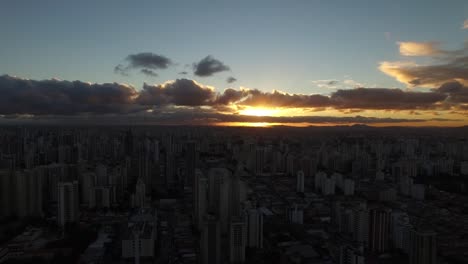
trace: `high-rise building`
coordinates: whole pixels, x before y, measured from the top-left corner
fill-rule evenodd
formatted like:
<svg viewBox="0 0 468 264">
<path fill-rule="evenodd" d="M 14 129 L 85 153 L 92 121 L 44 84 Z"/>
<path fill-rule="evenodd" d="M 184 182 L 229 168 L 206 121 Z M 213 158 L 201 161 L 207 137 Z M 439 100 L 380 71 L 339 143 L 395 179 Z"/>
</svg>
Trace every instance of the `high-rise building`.
<svg viewBox="0 0 468 264">
<path fill-rule="evenodd" d="M 221 235 L 220 224 L 216 216 L 211 214 L 205 215 L 203 229 L 201 235 L 200 249 L 201 255 L 201 264 L 216 264 L 221 263 L 222 256 L 221 247 Z"/>
<path fill-rule="evenodd" d="M 315 190 L 317 191 L 321 190 L 322 186 L 322 184 L 325 180 L 327 177 L 326 173 L 322 171 L 318 171 L 320 172 L 317 172 L 314 178 L 314 182 Z"/>
<path fill-rule="evenodd" d="M 265 165 L 265 148 L 263 147 L 257 147 L 255 150 L 255 155 L 254 172 L 256 173 L 262 173 Z"/>
<path fill-rule="evenodd" d="M 95 187 L 91 190 L 91 194 L 89 206 L 91 208 L 110 208 L 114 201 L 113 197 L 114 191 L 113 193 L 113 188 L 109 186 L 97 186 L 99 187 Z"/>
<path fill-rule="evenodd" d="M 399 249 L 406 253 L 409 253 L 410 241 L 410 231 L 412 230 L 412 226 L 409 220 L 409 216 L 405 213 L 397 211 L 392 211 L 392 221 L 391 226 L 392 240 L 394 248 Z"/>
<path fill-rule="evenodd" d="M 10 216 L 13 214 L 14 206 L 14 183 L 15 185 L 13 174 L 12 176 L 12 171 L 7 169 L 3 169 L 1 170 L 0 171 L 0 215 L 3 216 Z"/>
<path fill-rule="evenodd" d="M 123 229 L 122 236 L 122 258 L 129 260 L 133 258 L 135 263 L 140 263 L 140 258 L 148 261 L 155 257 L 155 246 L 157 239 L 157 215 L 155 209 L 145 208 L 139 208 L 137 212 L 130 217 L 127 227 Z"/>
<path fill-rule="evenodd" d="M 367 209 L 362 207 L 353 208 L 353 209 L 350 226 L 351 225 L 352 226 L 353 240 L 362 244 L 367 244 L 369 231 L 369 213 Z"/>
<path fill-rule="evenodd" d="M 293 206 L 288 209 L 288 218 L 290 223 L 297 224 L 303 224 L 303 211 L 302 207 L 296 204 L 293 205 Z"/>
<path fill-rule="evenodd" d="M 340 256 L 339 263 L 342 264 L 364 264 L 365 262 L 365 258 L 363 253 L 363 249 L 362 245 L 360 246 L 354 246 L 350 244 L 347 244 L 340 246 Z"/>
<path fill-rule="evenodd" d="M 230 171 L 224 168 L 213 168 L 209 170 L 209 212 L 215 214 L 220 222 L 222 234 L 227 234 L 229 224 L 230 208 L 229 204 L 230 200 L 230 185 L 231 181 L 230 177 L 231 175 Z"/>
<path fill-rule="evenodd" d="M 196 226 L 198 227 L 199 231 L 201 231 L 203 227 L 203 220 L 208 208 L 208 179 L 204 176 L 200 170 L 196 170 L 195 175 L 195 179 L 196 181 L 194 187 L 194 221 Z"/>
<path fill-rule="evenodd" d="M 142 179 L 140 178 L 139 178 L 136 185 L 135 190 L 135 195 L 134 197 L 135 201 L 135 206 L 140 208 L 145 206 L 146 198 L 146 186 Z"/>
<path fill-rule="evenodd" d="M 191 140 L 187 142 L 185 151 L 186 151 L 185 155 L 186 161 L 186 171 L 185 175 L 186 175 L 185 183 L 188 184 L 194 181 L 196 164 L 197 155 L 196 148 L 196 142 Z"/>
<path fill-rule="evenodd" d="M 436 246 L 436 234 L 434 231 L 426 230 L 422 230 L 412 229 L 410 232 L 410 239 L 409 264 L 433 264 L 437 263 Z"/>
<path fill-rule="evenodd" d="M 350 179 L 344 179 L 344 187 L 343 189 L 344 195 L 354 195 L 355 188 L 355 184 L 354 180 Z"/>
<path fill-rule="evenodd" d="M 79 195 L 78 184 L 77 180 L 72 182 L 62 182 L 58 184 L 58 215 L 57 217 L 59 226 L 63 226 L 67 223 L 73 223 L 79 221 Z"/>
<path fill-rule="evenodd" d="M 304 192 L 304 172 L 302 170 L 297 172 L 296 189 L 297 192 Z"/>
<path fill-rule="evenodd" d="M 96 176 L 95 185 L 98 186 L 104 186 L 108 185 L 108 177 L 107 168 L 106 166 L 102 164 L 98 164 L 96 167 Z"/>
<path fill-rule="evenodd" d="M 263 213 L 258 209 L 248 209 L 246 211 L 247 233 L 247 247 L 254 248 L 262 248 L 263 246 Z"/>
<path fill-rule="evenodd" d="M 34 171 L 30 170 L 26 170 L 24 171 L 18 171 L 15 175 L 16 185 L 15 183 L 16 191 L 16 215 L 20 217 L 32 216 L 36 216 L 40 217 L 43 216 L 42 205 L 43 207 L 42 176 Z"/>
<path fill-rule="evenodd" d="M 246 230 L 245 225 L 241 218 L 236 217 L 230 222 L 229 243 L 229 250 L 230 248 L 229 255 L 230 263 L 245 263 L 246 234 Z"/>
<path fill-rule="evenodd" d="M 373 208 L 369 210 L 369 241 L 368 246 L 370 251 L 374 252 L 381 253 L 385 252 L 389 250 L 390 234 L 391 209 L 387 208 L 379 207 L 377 208 Z"/>
<path fill-rule="evenodd" d="M 81 177 L 79 178 L 80 190 L 80 202 L 89 206 L 91 195 L 91 193 L 94 189 L 95 180 L 96 176 L 94 172 L 88 172 L 81 174 Z"/>
<path fill-rule="evenodd" d="M 241 186 L 241 182 L 240 178 L 241 168 L 239 167 L 234 174 L 231 175 L 230 180 L 229 193 L 230 191 L 229 198 L 229 216 L 232 217 L 237 217 L 241 216 L 241 205 L 242 199 L 241 194 L 241 190 L 244 186 Z"/>
</svg>

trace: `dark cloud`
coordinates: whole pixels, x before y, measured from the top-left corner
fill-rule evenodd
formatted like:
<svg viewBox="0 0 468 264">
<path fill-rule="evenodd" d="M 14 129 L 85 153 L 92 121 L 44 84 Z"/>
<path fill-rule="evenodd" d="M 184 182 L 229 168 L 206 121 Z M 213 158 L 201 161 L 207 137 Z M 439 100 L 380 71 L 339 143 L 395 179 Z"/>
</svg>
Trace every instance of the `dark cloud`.
<svg viewBox="0 0 468 264">
<path fill-rule="evenodd" d="M 142 53 L 128 55 L 126 59 L 129 63 L 129 67 L 134 68 L 140 68 L 155 69 L 153 70 L 160 69 L 165 69 L 169 67 L 172 63 L 170 59 L 164 56 L 156 54 L 149 52 L 146 52 Z"/>
<path fill-rule="evenodd" d="M 435 92 L 409 92 L 398 89 L 380 88 L 357 88 L 349 90 L 339 90 L 333 93 L 330 98 L 333 107 L 337 108 L 366 109 L 375 109 L 382 110 L 393 109 L 397 110 L 416 109 L 424 109 L 433 108 L 435 104 L 444 100 L 447 96 L 443 94 Z"/>
<path fill-rule="evenodd" d="M 140 72 L 148 76 L 153 77 L 157 77 L 158 75 L 158 74 L 151 70 L 147 69 L 141 69 Z"/>
<path fill-rule="evenodd" d="M 237 79 L 231 76 L 232 77 L 228 77 L 226 80 L 227 83 L 232 83 L 237 81 Z"/>
<path fill-rule="evenodd" d="M 432 90 L 434 91 L 442 94 L 446 94 L 448 97 L 446 101 L 447 103 L 452 104 L 464 103 L 468 103 L 468 87 L 461 84 L 462 83 L 456 82 L 450 82 L 444 84 L 437 89 Z"/>
<path fill-rule="evenodd" d="M 114 67 L 114 73 L 119 74 L 125 76 L 129 76 L 128 69 L 121 64 L 118 64 L 118 65 Z"/>
<path fill-rule="evenodd" d="M 94 84 L 77 81 L 64 81 L 55 79 L 38 81 L 18 78 L 6 75 L 0 76 L 0 114 L 26 114 L 41 115 L 45 114 L 66 115 L 70 115 L 84 113 L 93 113 L 97 114 L 108 113 L 121 113 L 139 110 L 142 108 L 133 104 L 133 99 L 138 93 L 132 86 L 115 83 Z"/>
<path fill-rule="evenodd" d="M 215 97 L 215 93 L 213 88 L 206 86 L 204 86 L 192 80 L 184 79 L 177 79 L 177 80 L 158 85 L 149 85 L 145 83 L 136 101 L 138 104 L 147 105 L 167 105 L 190 106 L 197 106 L 210 105 Z"/>
<path fill-rule="evenodd" d="M 299 94 L 290 94 L 277 91 L 269 92 L 263 92 L 255 89 L 251 90 L 247 89 L 240 90 L 230 89 L 226 89 L 223 93 L 218 95 L 215 104 L 227 105 L 232 104 L 251 106 L 264 106 L 286 108 L 318 108 L 329 107 L 337 109 L 359 109 L 390 110 L 400 110 L 423 109 L 435 108 L 437 103 L 441 103 L 447 98 L 446 94 L 437 91 L 425 92 L 418 92 L 404 91 L 399 89 L 379 88 L 354 88 L 356 89 L 338 90 L 329 96 L 316 94 L 309 95 Z"/>
<path fill-rule="evenodd" d="M 193 67 L 195 76 L 196 75 L 202 77 L 212 76 L 213 74 L 224 71 L 229 71 L 230 69 L 229 67 L 225 65 L 220 61 L 216 59 L 211 56 L 207 56 L 197 63 L 194 63 Z"/>
<path fill-rule="evenodd" d="M 227 105 L 239 102 L 244 99 L 248 96 L 250 95 L 250 90 L 237 90 L 230 88 L 225 90 L 222 94 L 219 94 L 215 102 L 216 105 Z"/>
<path fill-rule="evenodd" d="M 312 110 L 336 109 L 346 114 L 350 114 L 366 110 L 405 110 L 412 111 L 466 110 L 468 103 L 468 87 L 458 82 L 450 82 L 426 92 L 404 91 L 399 89 L 379 88 L 357 88 L 346 90 L 338 90 L 328 95 L 313 94 L 309 95 L 284 93 L 279 91 L 265 92 L 255 89 L 227 89 L 221 93 L 217 93 L 213 88 L 188 79 L 179 79 L 155 85 L 144 84 L 142 90 L 138 91 L 132 86 L 116 83 L 105 83 L 101 84 L 89 83 L 79 81 L 45 80 L 36 81 L 4 75 L 0 77 L 0 115 L 33 115 L 37 116 L 64 115 L 77 115 L 88 113 L 93 115 L 110 114 L 120 115 L 151 110 L 164 115 L 168 113 L 159 111 L 170 109 L 175 116 L 182 113 L 183 109 L 193 110 L 203 108 L 203 118 L 225 120 L 225 122 L 284 122 L 295 123 L 320 122 L 320 117 L 248 117 L 236 115 L 226 115 L 250 106 L 286 108 L 301 108 Z M 355 118 L 357 123 L 372 122 L 372 119 L 364 119 L 360 121 Z M 220 112 L 225 114 L 220 116 Z"/>
<path fill-rule="evenodd" d="M 165 69 L 172 65 L 172 61 L 167 57 L 149 52 L 145 52 L 141 53 L 133 54 L 127 56 L 125 60 L 127 61 L 127 65 L 118 64 L 118 65 L 114 67 L 114 72 L 121 75 L 128 76 L 130 70 L 135 69 L 139 69 L 142 74 L 153 77 L 157 76 L 156 70 Z"/>
</svg>

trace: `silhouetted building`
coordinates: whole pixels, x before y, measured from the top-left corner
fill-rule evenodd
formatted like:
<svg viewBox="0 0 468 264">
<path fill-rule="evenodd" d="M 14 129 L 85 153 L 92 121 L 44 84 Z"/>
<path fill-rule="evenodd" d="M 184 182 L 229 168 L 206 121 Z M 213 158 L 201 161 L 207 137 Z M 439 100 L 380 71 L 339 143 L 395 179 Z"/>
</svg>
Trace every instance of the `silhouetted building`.
<svg viewBox="0 0 468 264">
<path fill-rule="evenodd" d="M 79 195 L 78 184 L 77 180 L 72 182 L 63 182 L 58 184 L 58 214 L 57 218 L 59 226 L 63 226 L 68 223 L 74 223 L 79 221 Z"/>
<path fill-rule="evenodd" d="M 437 264 L 436 238 L 436 234 L 434 231 L 430 231 L 416 230 L 414 229 L 410 231 L 410 239 L 409 264 Z"/>
</svg>

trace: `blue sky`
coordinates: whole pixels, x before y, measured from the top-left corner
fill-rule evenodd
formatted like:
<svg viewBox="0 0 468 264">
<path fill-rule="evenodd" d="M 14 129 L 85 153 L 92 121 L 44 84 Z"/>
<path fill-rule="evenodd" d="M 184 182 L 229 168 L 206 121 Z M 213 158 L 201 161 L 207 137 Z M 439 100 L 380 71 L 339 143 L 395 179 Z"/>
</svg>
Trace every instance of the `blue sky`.
<svg viewBox="0 0 468 264">
<path fill-rule="evenodd" d="M 0 31 L 2 36 L 0 54 L 0 73 L 35 79 L 48 79 L 54 77 L 67 80 L 78 80 L 94 82 L 125 82 L 140 88 L 143 82 L 156 83 L 183 77 L 177 73 L 185 70 L 191 72 L 191 67 L 186 67 L 210 54 L 230 67 L 231 72 L 222 72 L 210 77 L 184 76 L 204 84 L 214 86 L 221 91 L 228 87 L 249 87 L 267 91 L 275 89 L 292 93 L 330 93 L 330 89 L 317 87 L 312 81 L 326 79 L 342 80 L 351 79 L 366 86 L 389 87 L 405 87 L 405 85 L 379 71 L 378 66 L 380 61 L 398 61 L 403 59 L 398 50 L 397 41 L 440 41 L 442 46 L 451 49 L 460 48 L 467 36 L 468 30 L 461 30 L 462 22 L 468 18 L 468 1 L 310 1 L 109 1 L 16 1 L 2 1 L 0 12 Z M 151 52 L 168 57 L 178 65 L 158 71 L 159 77 L 153 78 L 134 72 L 128 77 L 113 73 L 114 66 L 124 62 L 124 57 L 141 52 Z M 225 79 L 232 75 L 239 80 L 232 84 L 227 84 Z"/>
</svg>

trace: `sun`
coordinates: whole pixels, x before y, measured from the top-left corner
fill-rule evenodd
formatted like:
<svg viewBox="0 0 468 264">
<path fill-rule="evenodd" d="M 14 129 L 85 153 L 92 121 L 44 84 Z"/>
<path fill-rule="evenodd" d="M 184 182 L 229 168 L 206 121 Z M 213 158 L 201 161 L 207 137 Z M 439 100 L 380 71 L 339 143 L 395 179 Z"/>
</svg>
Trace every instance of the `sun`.
<svg viewBox="0 0 468 264">
<path fill-rule="evenodd" d="M 241 115 L 258 116 L 273 116 L 278 113 L 278 110 L 273 108 L 265 108 L 257 107 L 253 107 L 251 108 L 247 108 L 241 111 L 240 112 Z"/>
</svg>

